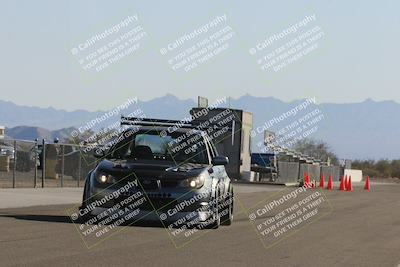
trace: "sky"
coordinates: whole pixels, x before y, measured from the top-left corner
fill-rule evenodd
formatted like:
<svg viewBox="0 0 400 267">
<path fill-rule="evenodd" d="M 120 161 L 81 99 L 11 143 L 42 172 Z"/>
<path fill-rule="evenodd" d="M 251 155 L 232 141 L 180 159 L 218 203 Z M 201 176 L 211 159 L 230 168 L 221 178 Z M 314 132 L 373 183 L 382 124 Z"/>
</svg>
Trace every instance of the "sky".
<svg viewBox="0 0 400 267">
<path fill-rule="evenodd" d="M 345 103 L 360 102 L 366 99 L 400 101 L 398 66 L 400 58 L 400 28 L 400 1 L 184 1 L 99 1 L 1 0 L 0 5 L 0 59 L 0 99 L 22 105 L 58 108 L 68 110 L 85 109 L 89 110 L 110 109 L 134 97 L 147 100 L 170 93 L 182 99 L 196 99 L 198 95 L 207 97 L 211 100 L 226 96 L 237 98 L 246 94 L 257 96 L 271 96 L 287 101 L 315 96 L 318 102 Z M 97 35 L 114 28 L 119 24 L 119 31 L 111 33 L 85 48 L 85 42 Z M 281 37 L 265 48 L 260 48 L 262 43 L 284 32 Z M 118 51 L 108 58 L 97 49 L 105 46 L 110 51 Z M 271 63 L 278 61 L 286 64 L 281 69 Z M 301 22 L 310 17 L 315 19 L 300 27 Z M 196 52 L 207 51 L 198 58 L 193 57 Z M 208 25 L 207 32 L 198 32 L 204 25 Z M 287 32 L 294 24 L 297 28 L 296 32 Z M 99 63 L 109 62 L 108 66 L 101 69 Z M 129 20 L 129 25 L 122 26 L 121 22 Z M 94 60 L 98 60 L 93 67 L 88 67 Z M 128 38 L 122 35 L 134 32 Z M 190 33 L 195 36 L 184 40 Z M 255 55 L 250 52 L 253 47 L 256 51 Z M 212 41 L 204 45 L 203 40 Z M 115 46 L 115 40 L 121 41 Z"/>
</svg>

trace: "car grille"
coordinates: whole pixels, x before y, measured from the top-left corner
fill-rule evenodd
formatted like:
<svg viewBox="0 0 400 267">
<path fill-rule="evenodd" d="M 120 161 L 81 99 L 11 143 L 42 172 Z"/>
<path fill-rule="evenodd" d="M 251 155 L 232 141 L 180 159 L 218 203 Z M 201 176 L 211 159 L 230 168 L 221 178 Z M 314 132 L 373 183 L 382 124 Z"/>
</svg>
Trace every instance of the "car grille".
<svg viewBox="0 0 400 267">
<path fill-rule="evenodd" d="M 158 197 L 159 196 L 155 197 L 154 195 L 148 195 L 148 199 L 152 202 L 146 202 L 146 204 L 140 208 L 147 210 L 155 210 L 153 209 L 165 211 L 174 207 L 176 206 L 178 202 L 173 198 L 169 197 L 162 197 L 164 196 Z"/>
<path fill-rule="evenodd" d="M 157 180 L 143 180 L 145 181 L 141 181 L 140 183 L 144 190 L 152 190 L 159 189 L 157 182 Z"/>
<path fill-rule="evenodd" d="M 144 190 L 156 190 L 164 188 L 175 188 L 179 186 L 179 181 L 171 180 L 159 180 L 160 186 L 160 188 L 157 181 L 158 180 L 142 180 L 140 183 Z"/>
<path fill-rule="evenodd" d="M 180 182 L 176 181 L 171 180 L 169 181 L 165 180 L 167 181 L 161 181 L 161 184 L 163 188 L 173 188 L 178 186 L 180 184 L 178 183 Z"/>
</svg>

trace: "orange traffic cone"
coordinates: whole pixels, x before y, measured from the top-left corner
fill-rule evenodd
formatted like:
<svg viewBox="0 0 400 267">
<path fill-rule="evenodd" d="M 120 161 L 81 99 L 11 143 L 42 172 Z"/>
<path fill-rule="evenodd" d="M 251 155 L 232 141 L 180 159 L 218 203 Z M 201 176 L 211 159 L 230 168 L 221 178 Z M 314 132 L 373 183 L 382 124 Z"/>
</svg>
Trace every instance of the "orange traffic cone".
<svg viewBox="0 0 400 267">
<path fill-rule="evenodd" d="M 311 188 L 310 179 L 309 175 L 306 171 L 304 174 L 304 186 L 307 188 Z"/>
<path fill-rule="evenodd" d="M 347 174 L 344 179 L 344 189 L 346 192 L 348 185 L 348 181 Z"/>
<path fill-rule="evenodd" d="M 347 188 L 346 186 L 346 191 L 353 191 L 352 183 L 351 180 L 351 176 L 349 176 L 348 183 Z"/>
<path fill-rule="evenodd" d="M 342 176 L 341 179 L 339 190 L 341 191 L 345 191 L 345 183 L 344 176 Z"/>
<path fill-rule="evenodd" d="M 319 186 L 320 188 L 324 188 L 324 176 L 323 173 L 320 177 L 320 181 Z"/>
<path fill-rule="evenodd" d="M 366 178 L 364 190 L 370 191 L 370 179 L 368 175 Z"/>
<path fill-rule="evenodd" d="M 329 175 L 327 189 L 329 190 L 333 190 L 333 184 L 331 175 Z"/>
</svg>

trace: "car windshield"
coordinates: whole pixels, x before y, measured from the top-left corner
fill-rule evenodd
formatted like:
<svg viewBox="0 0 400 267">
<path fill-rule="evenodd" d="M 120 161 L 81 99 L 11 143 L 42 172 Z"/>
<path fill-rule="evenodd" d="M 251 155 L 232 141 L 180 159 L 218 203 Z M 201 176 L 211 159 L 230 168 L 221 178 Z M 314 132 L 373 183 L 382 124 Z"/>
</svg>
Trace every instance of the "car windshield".
<svg viewBox="0 0 400 267">
<path fill-rule="evenodd" d="M 158 132 L 154 131 L 149 131 L 145 132 L 139 132 L 126 138 L 122 138 L 111 150 L 109 158 L 114 159 L 139 160 L 156 160 L 171 161 L 179 164 L 182 163 L 191 163 L 208 164 L 209 162 L 206 147 L 204 143 L 204 138 L 198 133 L 186 134 L 188 133 L 175 133 L 166 135 L 162 135 Z"/>
</svg>

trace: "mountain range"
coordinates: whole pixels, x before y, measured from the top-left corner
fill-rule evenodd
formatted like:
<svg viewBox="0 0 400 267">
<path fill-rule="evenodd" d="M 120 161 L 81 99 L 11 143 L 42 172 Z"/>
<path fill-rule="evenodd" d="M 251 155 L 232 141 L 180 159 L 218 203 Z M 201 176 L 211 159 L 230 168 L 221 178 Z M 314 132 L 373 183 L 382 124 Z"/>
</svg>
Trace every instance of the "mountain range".
<svg viewBox="0 0 400 267">
<path fill-rule="evenodd" d="M 334 152 L 341 158 L 375 159 L 386 158 L 391 159 L 400 157 L 400 104 L 393 101 L 375 101 L 367 98 L 364 102 L 339 104 L 333 103 L 321 103 L 313 104 L 292 117 L 270 129 L 276 131 L 292 122 L 313 109 L 318 108 L 323 115 L 323 119 L 317 123 L 318 129 L 310 137 L 320 139 L 328 143 Z M 108 111 L 97 111 L 93 112 L 85 110 L 68 111 L 52 108 L 31 107 L 18 105 L 8 101 L 0 101 L 0 125 L 7 126 L 6 135 L 13 138 L 32 140 L 36 138 L 52 139 L 56 137 L 61 138 L 68 136 L 70 132 L 85 125 L 95 118 L 99 118 Z M 272 97 L 257 97 L 249 95 L 245 95 L 236 99 L 232 99 L 223 106 L 229 106 L 233 108 L 246 110 L 253 114 L 253 128 L 263 125 L 270 120 L 278 117 L 304 102 L 304 99 L 290 102 L 285 102 Z M 140 109 L 146 117 L 170 119 L 182 119 L 188 116 L 191 108 L 198 105 L 193 99 L 182 100 L 171 94 L 170 94 L 147 101 L 139 101 L 120 112 L 125 115 Z M 253 151 L 257 151 L 257 143 L 263 140 L 263 134 L 257 134 L 253 140 Z M 97 130 L 110 124 L 106 121 L 96 124 L 93 128 Z"/>
</svg>

